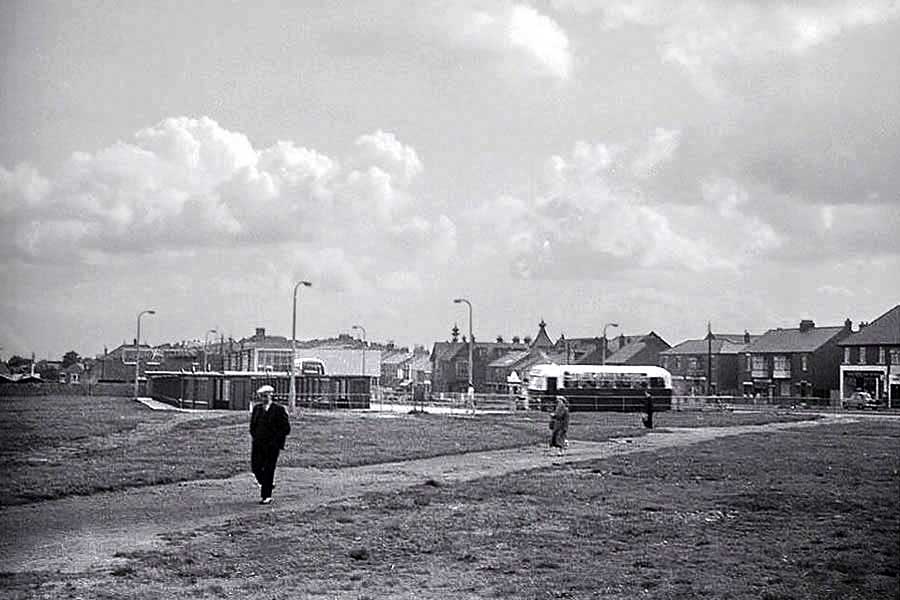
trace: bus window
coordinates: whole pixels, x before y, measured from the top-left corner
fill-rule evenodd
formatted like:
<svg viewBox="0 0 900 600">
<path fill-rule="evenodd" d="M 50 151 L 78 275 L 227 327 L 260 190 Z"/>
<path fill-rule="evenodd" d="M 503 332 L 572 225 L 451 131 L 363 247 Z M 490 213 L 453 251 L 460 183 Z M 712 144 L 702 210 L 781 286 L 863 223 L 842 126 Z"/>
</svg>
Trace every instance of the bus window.
<svg viewBox="0 0 900 600">
<path fill-rule="evenodd" d="M 664 388 L 665 386 L 663 378 L 659 377 L 651 377 L 649 381 L 651 388 Z"/>
</svg>

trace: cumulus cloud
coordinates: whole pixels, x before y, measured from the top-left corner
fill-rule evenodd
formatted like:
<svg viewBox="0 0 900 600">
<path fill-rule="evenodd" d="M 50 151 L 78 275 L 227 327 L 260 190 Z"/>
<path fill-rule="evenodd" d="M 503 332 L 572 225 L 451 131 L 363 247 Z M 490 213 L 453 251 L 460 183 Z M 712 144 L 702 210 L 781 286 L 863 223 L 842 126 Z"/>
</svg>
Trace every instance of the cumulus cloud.
<svg viewBox="0 0 900 600">
<path fill-rule="evenodd" d="M 319 273 L 335 288 L 357 287 L 372 271 L 371 261 L 382 252 L 389 263 L 409 252 L 445 258 L 455 247 L 455 228 L 448 216 L 430 215 L 427 208 L 417 204 L 410 187 L 424 168 L 415 150 L 384 130 L 360 136 L 343 161 L 285 140 L 259 150 L 243 134 L 227 130 L 209 118 L 177 117 L 138 131 L 131 142 L 120 142 L 94 153 L 74 153 L 55 176 L 46 177 L 25 163 L 10 170 L 0 166 L 1 247 L 7 257 L 34 262 L 78 261 L 95 263 L 99 257 L 180 249 L 291 244 L 302 250 L 306 267 Z M 444 249 L 439 253 L 424 252 L 436 238 Z"/>
<path fill-rule="evenodd" d="M 646 193 L 643 180 L 654 175 L 655 168 L 671 159 L 677 150 L 678 132 L 659 128 L 643 143 L 612 144 L 577 142 L 569 156 L 556 155 L 548 159 L 540 192 L 533 195 L 503 195 L 468 214 L 471 223 L 489 224 L 490 235 L 481 235 L 482 246 L 498 246 L 479 249 L 483 256 L 498 255 L 508 260 L 513 274 L 523 278 L 550 279 L 595 278 L 629 270 L 662 268 L 697 272 L 720 268 L 734 269 L 757 254 L 778 246 L 778 236 L 759 218 L 748 223 L 745 211 L 746 198 L 734 187 L 721 182 L 707 184 L 700 202 L 690 207 L 671 207 L 665 199 Z M 712 206 L 718 216 L 711 220 L 707 214 Z M 736 237 L 728 231 L 740 228 L 742 235 Z"/>
<path fill-rule="evenodd" d="M 572 62 L 569 38 L 561 26 L 550 17 L 539 12 L 531 6 L 520 4 L 506 4 L 495 10 L 473 10 L 460 14 L 454 13 L 454 17 L 460 19 L 456 22 L 458 42 L 499 54 L 513 53 L 526 58 L 536 68 L 535 72 L 563 80 L 570 78 Z"/>
</svg>

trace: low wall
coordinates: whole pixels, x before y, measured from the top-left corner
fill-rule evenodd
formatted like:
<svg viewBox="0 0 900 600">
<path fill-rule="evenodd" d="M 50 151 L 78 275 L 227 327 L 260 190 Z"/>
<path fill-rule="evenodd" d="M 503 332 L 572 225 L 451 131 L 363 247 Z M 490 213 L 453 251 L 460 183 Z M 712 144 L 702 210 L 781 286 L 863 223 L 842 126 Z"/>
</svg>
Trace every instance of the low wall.
<svg viewBox="0 0 900 600">
<path fill-rule="evenodd" d="M 0 384 L 0 397 L 23 396 L 67 395 L 76 396 L 120 396 L 129 397 L 133 395 L 133 384 L 123 383 L 98 383 L 90 384 L 86 383 L 72 384 L 43 382 L 39 383 L 6 383 Z"/>
</svg>

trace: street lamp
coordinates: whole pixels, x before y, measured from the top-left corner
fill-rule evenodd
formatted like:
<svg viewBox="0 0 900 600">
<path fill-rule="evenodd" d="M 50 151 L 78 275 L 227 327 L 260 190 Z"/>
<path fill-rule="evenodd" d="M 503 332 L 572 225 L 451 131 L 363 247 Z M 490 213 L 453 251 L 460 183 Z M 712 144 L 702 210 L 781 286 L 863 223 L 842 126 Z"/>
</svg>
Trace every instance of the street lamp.
<svg viewBox="0 0 900 600">
<path fill-rule="evenodd" d="M 366 331 L 364 327 L 360 325 L 352 325 L 351 330 L 357 329 L 361 331 L 362 335 L 363 346 L 362 355 L 362 373 L 365 377 L 366 373 Z"/>
<path fill-rule="evenodd" d="M 208 350 L 208 337 L 210 333 L 216 334 L 218 330 L 214 329 L 209 329 L 206 333 L 204 341 L 204 350 L 203 354 L 204 360 L 204 371 L 209 371 Z"/>
<path fill-rule="evenodd" d="M 289 389 L 289 407 L 292 412 L 296 409 L 296 386 L 295 382 L 296 370 L 296 325 L 297 297 L 299 286 L 311 287 L 312 284 L 308 281 L 302 280 L 296 283 L 293 290 L 292 334 L 290 380 Z"/>
<path fill-rule="evenodd" d="M 140 312 L 137 317 L 136 348 L 134 386 L 134 397 L 137 398 L 139 394 L 139 375 L 140 353 L 141 319 L 144 314 L 156 315 L 155 310 L 149 309 Z"/>
<path fill-rule="evenodd" d="M 608 348 L 607 331 L 607 327 L 613 327 L 618 328 L 618 323 L 606 323 L 603 327 L 602 333 L 603 343 L 603 350 L 601 356 L 601 365 L 605 365 L 606 361 L 606 356 Z"/>
<path fill-rule="evenodd" d="M 468 306 L 469 322 L 468 358 L 469 362 L 468 375 L 468 383 L 469 393 L 474 392 L 473 379 L 473 344 L 472 321 L 472 305 L 470 301 L 464 298 L 457 298 L 452 302 L 457 303 L 464 303 Z"/>
</svg>

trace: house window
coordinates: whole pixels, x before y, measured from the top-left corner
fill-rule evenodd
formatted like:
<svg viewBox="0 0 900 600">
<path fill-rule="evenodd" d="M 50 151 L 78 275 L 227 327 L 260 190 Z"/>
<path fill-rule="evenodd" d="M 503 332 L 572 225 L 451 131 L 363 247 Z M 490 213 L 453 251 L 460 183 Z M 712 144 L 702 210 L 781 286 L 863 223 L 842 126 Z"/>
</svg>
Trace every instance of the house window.
<svg viewBox="0 0 900 600">
<path fill-rule="evenodd" d="M 77 373 L 70 373 L 71 383 L 75 384 L 79 383 L 79 374 Z"/>
<path fill-rule="evenodd" d="M 789 367 L 788 357 L 783 355 L 777 355 L 773 357 L 773 366 L 774 370 L 779 371 L 788 371 Z"/>
<path fill-rule="evenodd" d="M 890 361 L 891 365 L 900 365 L 900 349 L 890 349 L 889 352 Z"/>
<path fill-rule="evenodd" d="M 690 370 L 694 370 L 698 369 L 699 365 L 699 362 L 697 357 L 690 357 L 689 360 L 689 368 Z"/>
<path fill-rule="evenodd" d="M 464 377 L 468 377 L 468 362 L 456 362 L 456 376 L 461 378 Z"/>
<path fill-rule="evenodd" d="M 850 364 L 851 360 L 851 359 L 850 355 L 851 351 L 850 347 L 845 347 L 844 350 L 844 356 L 843 363 L 846 364 Z"/>
<path fill-rule="evenodd" d="M 886 356 L 885 348 L 883 346 L 878 348 L 878 364 L 883 365 L 885 364 L 885 360 Z"/>
<path fill-rule="evenodd" d="M 676 357 L 678 356 L 674 357 L 674 365 L 676 370 L 679 370 L 681 367 L 681 362 L 680 357 Z"/>
<path fill-rule="evenodd" d="M 752 371 L 765 371 L 765 363 L 764 356 L 752 356 Z"/>
<path fill-rule="evenodd" d="M 781 383 L 780 388 L 780 396 L 787 397 L 791 396 L 791 383 L 786 381 Z"/>
<path fill-rule="evenodd" d="M 668 358 L 667 356 L 663 356 L 661 360 L 662 362 L 662 367 L 664 368 L 668 368 Z"/>
<path fill-rule="evenodd" d="M 751 372 L 752 368 L 752 362 L 751 355 L 747 353 L 746 358 L 746 370 Z"/>
<path fill-rule="evenodd" d="M 863 365 L 867 364 L 866 359 L 866 348 L 862 346 L 860 348 L 859 346 L 859 351 L 858 364 Z"/>
<path fill-rule="evenodd" d="M 802 355 L 801 358 L 801 370 L 805 372 L 808 371 L 808 356 L 806 355 Z"/>
</svg>

